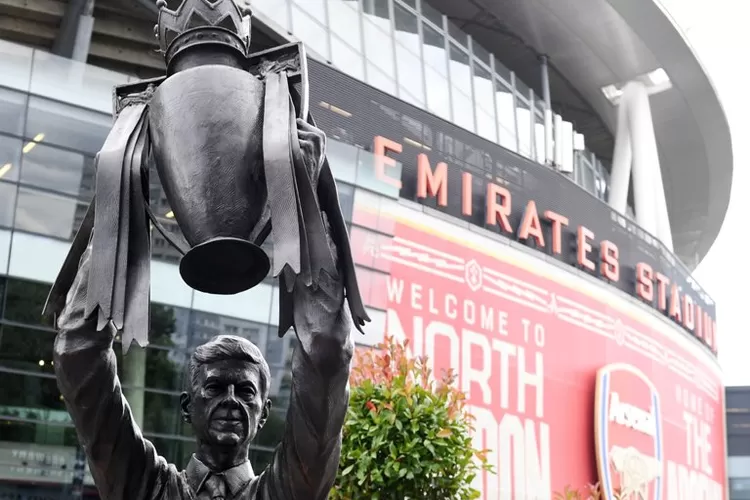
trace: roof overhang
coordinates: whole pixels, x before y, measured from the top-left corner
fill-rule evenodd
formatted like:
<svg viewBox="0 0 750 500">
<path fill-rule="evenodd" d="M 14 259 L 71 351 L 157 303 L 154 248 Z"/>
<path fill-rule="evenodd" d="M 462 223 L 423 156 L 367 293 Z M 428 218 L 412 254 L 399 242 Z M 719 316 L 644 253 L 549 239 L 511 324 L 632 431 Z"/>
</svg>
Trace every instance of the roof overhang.
<svg viewBox="0 0 750 500">
<path fill-rule="evenodd" d="M 539 55 L 547 55 L 550 63 L 550 82 L 553 107 L 586 136 L 587 146 L 602 158 L 611 158 L 617 110 L 601 90 L 605 86 L 627 81 L 660 68 L 668 74 L 673 87 L 651 97 L 652 112 L 676 254 L 693 269 L 706 254 L 717 236 L 727 211 L 732 177 L 733 159 L 729 126 L 713 85 L 688 43 L 663 7 L 655 0 L 577 0 L 573 2 L 548 0 L 428 0 L 478 42 L 498 55 L 500 60 L 541 95 Z"/>
</svg>

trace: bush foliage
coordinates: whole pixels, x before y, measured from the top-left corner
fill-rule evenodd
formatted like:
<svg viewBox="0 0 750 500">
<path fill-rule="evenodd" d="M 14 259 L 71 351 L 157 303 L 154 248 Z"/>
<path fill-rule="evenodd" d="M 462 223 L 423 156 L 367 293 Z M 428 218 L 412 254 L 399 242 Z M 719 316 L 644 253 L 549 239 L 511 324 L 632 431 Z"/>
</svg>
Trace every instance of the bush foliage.
<svg viewBox="0 0 750 500">
<path fill-rule="evenodd" d="M 337 483 L 330 497 L 334 500 L 354 500 L 366 498 L 375 500 L 406 499 L 476 499 L 480 493 L 470 485 L 483 469 L 490 470 L 486 457 L 487 450 L 475 450 L 472 441 L 472 418 L 466 411 L 464 394 L 454 388 L 455 374 L 447 373 L 436 382 L 428 366 L 426 358 L 410 359 L 406 353 L 407 343 L 401 344 L 388 337 L 383 344 L 371 350 L 357 350 L 352 371 L 350 405 L 345 423 L 341 460 Z"/>
</svg>

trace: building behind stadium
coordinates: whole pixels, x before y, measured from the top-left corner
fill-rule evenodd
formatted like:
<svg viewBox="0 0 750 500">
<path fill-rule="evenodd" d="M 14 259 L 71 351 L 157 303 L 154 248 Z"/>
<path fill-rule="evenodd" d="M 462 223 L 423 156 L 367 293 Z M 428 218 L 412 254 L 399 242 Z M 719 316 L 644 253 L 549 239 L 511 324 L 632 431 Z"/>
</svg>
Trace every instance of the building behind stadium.
<svg viewBox="0 0 750 500">
<path fill-rule="evenodd" d="M 429 355 L 436 371 L 454 367 L 476 420 L 476 446 L 488 449 L 498 472 L 477 478 L 485 499 L 552 499 L 552 492 L 599 482 L 605 491 L 624 485 L 650 499 L 741 499 L 750 468 L 727 459 L 724 389 L 716 355 L 721 343 L 714 302 L 690 275 L 714 242 L 726 214 L 732 175 L 732 153 L 728 124 L 710 79 L 666 11 L 655 0 L 255 0 L 252 50 L 302 40 L 308 49 L 312 112 L 328 138 L 328 152 L 351 236 L 361 286 L 373 323 L 356 340 L 363 349 L 376 344 L 387 334 L 410 340 L 413 355 Z M 94 192 L 94 159 L 111 126 L 112 86 L 161 75 L 165 69 L 153 33 L 157 10 L 150 0 L 0 0 L 0 499 L 98 498 L 52 373 L 52 322 L 39 316 L 43 302 Z M 269 277 L 256 288 L 232 297 L 217 297 L 192 291 L 178 274 L 179 254 L 156 232 L 153 237 L 151 346 L 118 360 L 121 380 L 136 420 L 166 458 L 183 467 L 195 445 L 177 410 L 188 356 L 196 346 L 221 333 L 245 336 L 259 345 L 271 365 L 274 414 L 250 452 L 257 471 L 267 463 L 282 431 L 290 390 L 289 362 L 295 339 L 277 337 L 277 283 Z M 165 226 L 180 231 L 153 172 L 150 204 Z"/>
</svg>

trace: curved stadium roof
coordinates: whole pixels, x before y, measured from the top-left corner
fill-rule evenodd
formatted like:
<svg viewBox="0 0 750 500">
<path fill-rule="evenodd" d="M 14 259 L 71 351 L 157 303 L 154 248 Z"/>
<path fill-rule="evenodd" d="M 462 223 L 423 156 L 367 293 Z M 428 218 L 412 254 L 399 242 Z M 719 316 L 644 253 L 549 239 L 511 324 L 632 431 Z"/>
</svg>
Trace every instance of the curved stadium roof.
<svg viewBox="0 0 750 500">
<path fill-rule="evenodd" d="M 585 135 L 588 147 L 601 158 L 611 159 L 613 148 L 612 139 L 616 126 L 616 109 L 601 90 L 608 85 L 624 83 L 660 68 L 670 77 L 672 87 L 651 97 L 652 111 L 676 255 L 693 269 L 706 254 L 717 236 L 727 211 L 732 175 L 733 161 L 729 126 L 716 92 L 708 76 L 684 37 L 662 6 L 655 0 L 579 0 L 564 2 L 556 0 L 429 0 L 433 5 L 449 16 L 451 20 L 491 51 L 523 80 L 541 94 L 539 55 L 549 56 L 551 94 L 554 108 Z"/>
</svg>

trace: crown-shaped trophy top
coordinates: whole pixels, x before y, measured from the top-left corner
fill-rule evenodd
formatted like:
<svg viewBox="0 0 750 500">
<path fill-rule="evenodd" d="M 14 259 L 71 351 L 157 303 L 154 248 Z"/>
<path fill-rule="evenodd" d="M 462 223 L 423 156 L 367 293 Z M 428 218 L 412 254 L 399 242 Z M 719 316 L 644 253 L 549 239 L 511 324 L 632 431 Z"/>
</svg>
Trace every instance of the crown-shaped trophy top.
<svg viewBox="0 0 750 500">
<path fill-rule="evenodd" d="M 212 46 L 218 51 L 236 51 L 244 58 L 249 50 L 250 37 L 249 18 L 251 14 L 249 7 L 239 7 L 234 0 L 184 0 L 176 10 L 167 9 L 167 0 L 158 0 L 156 4 L 159 9 L 158 23 L 155 27 L 157 37 L 168 68 L 177 55 L 191 49 L 199 48 L 205 50 Z"/>
</svg>

